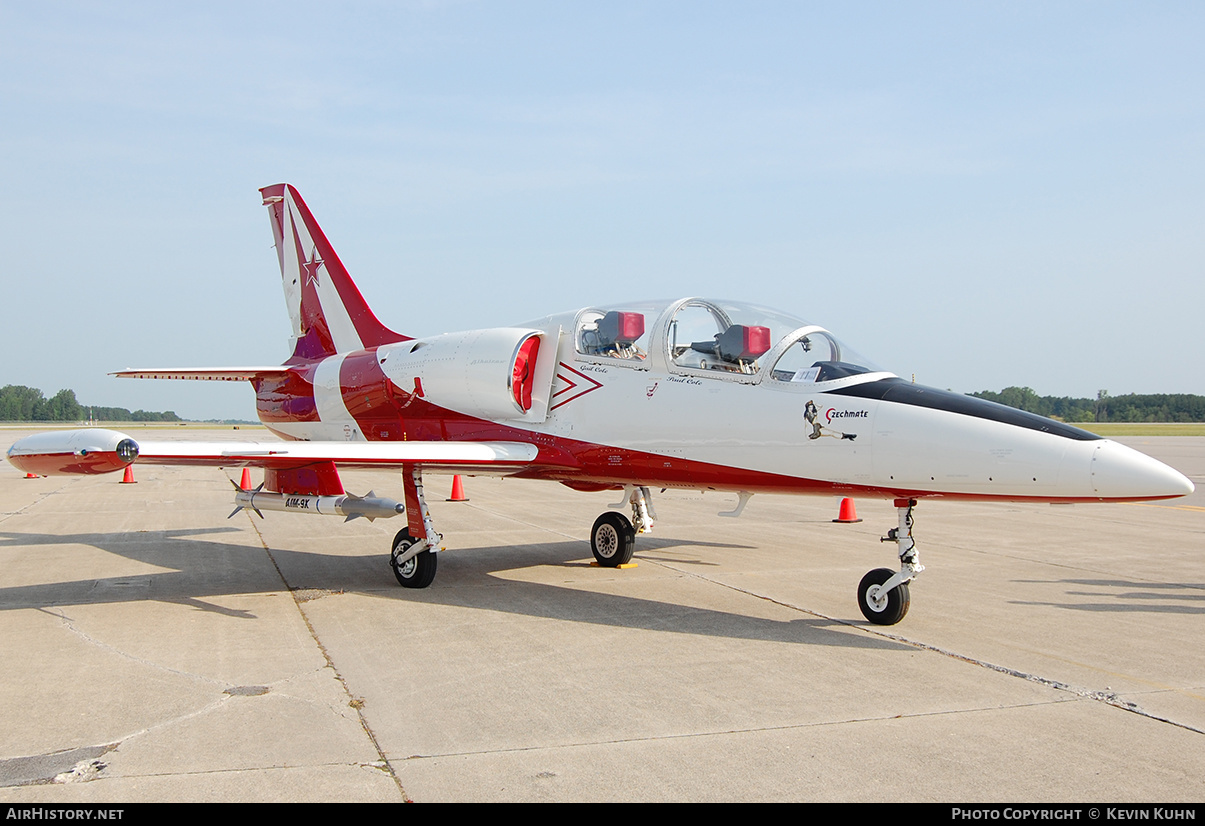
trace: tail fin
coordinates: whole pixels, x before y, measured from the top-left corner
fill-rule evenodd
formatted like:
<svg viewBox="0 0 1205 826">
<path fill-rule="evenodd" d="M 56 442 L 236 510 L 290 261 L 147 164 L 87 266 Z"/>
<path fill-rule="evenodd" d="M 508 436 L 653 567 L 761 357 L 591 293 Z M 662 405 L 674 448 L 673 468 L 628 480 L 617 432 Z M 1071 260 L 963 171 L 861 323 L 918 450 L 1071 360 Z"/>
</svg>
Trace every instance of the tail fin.
<svg viewBox="0 0 1205 826">
<path fill-rule="evenodd" d="M 296 189 L 289 184 L 277 184 L 260 189 L 264 205 L 269 208 L 272 228 L 282 275 L 282 281 L 293 332 L 293 359 L 314 359 L 410 339 L 385 327 L 373 314 Z"/>
</svg>

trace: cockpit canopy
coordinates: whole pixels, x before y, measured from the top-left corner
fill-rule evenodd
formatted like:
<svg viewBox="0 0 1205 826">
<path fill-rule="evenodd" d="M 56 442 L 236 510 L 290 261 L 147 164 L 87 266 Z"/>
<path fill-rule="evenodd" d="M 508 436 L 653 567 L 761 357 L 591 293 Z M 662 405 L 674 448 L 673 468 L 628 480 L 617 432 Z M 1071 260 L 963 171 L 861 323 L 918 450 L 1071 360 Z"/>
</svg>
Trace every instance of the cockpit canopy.
<svg viewBox="0 0 1205 826">
<path fill-rule="evenodd" d="M 574 337 L 579 358 L 640 369 L 654 367 L 680 373 L 753 382 L 765 380 L 799 384 L 819 383 L 881 370 L 820 327 L 779 311 L 746 303 L 693 298 L 675 301 L 641 302 L 582 310 L 576 317 Z"/>
</svg>

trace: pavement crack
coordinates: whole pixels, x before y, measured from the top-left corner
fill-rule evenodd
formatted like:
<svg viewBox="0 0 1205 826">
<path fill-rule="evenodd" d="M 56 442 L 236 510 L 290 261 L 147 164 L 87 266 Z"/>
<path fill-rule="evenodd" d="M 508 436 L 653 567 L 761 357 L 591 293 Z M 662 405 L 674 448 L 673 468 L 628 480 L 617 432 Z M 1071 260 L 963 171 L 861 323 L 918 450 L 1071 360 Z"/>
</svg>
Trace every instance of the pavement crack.
<svg viewBox="0 0 1205 826">
<path fill-rule="evenodd" d="M 753 598 L 789 609 L 920 650 L 928 651 L 942 656 L 1071 694 L 1078 698 L 1091 700 L 1159 722 L 1165 723 L 1198 734 L 1205 734 L 1204 729 L 1155 714 L 1130 701 L 1122 699 L 1116 692 L 1095 690 L 1073 686 L 1058 680 L 1000 665 L 970 656 L 847 620 L 833 617 L 702 575 L 695 571 L 684 570 L 663 561 L 649 560 L 653 563 L 686 576 L 693 577 Z"/>
<path fill-rule="evenodd" d="M 397 788 L 404 801 L 411 802 L 403 787 L 399 778 L 364 714 L 362 699 L 353 695 L 344 677 L 335 664 L 328 650 L 321 640 L 304 608 L 304 603 L 310 600 L 310 594 L 305 590 L 292 587 L 285 576 L 258 526 L 251 518 L 250 511 L 247 511 L 247 518 L 260 543 L 277 573 L 285 589 L 290 595 L 298 612 L 318 650 L 348 699 L 348 706 L 355 711 L 361 727 L 378 757 L 380 766 L 372 765 L 387 772 Z"/>
<path fill-rule="evenodd" d="M 169 674 L 211 684 L 217 686 L 229 687 L 228 683 L 198 674 L 168 667 L 161 664 L 136 655 L 94 637 L 81 629 L 76 625 L 74 620 L 61 610 L 57 610 L 46 608 L 39 608 L 35 610 L 57 618 L 68 631 L 84 642 L 94 647 L 111 653 L 126 660 Z"/>
<path fill-rule="evenodd" d="M 54 489 L 40 491 L 35 494 L 35 498 L 13 511 L 7 511 L 0 513 L 0 522 L 4 522 L 15 516 L 24 515 L 50 497 L 62 493 L 64 489 L 77 482 L 80 477 L 76 478 L 61 476 L 54 477 L 58 485 Z"/>
<path fill-rule="evenodd" d="M 409 755 L 404 760 L 416 760 L 548 751 L 563 749 L 588 748 L 602 746 L 708 738 L 787 731 L 792 731 L 898 720 L 919 719 L 955 715 L 974 714 L 990 709 L 982 708 L 961 709 L 919 712 L 906 714 L 894 714 L 775 725 L 690 732 L 683 733 L 578 741 L 567 743 L 456 751 Z M 990 710 L 1001 708 L 1027 708 L 1046 703 L 1017 703 L 1004 706 L 992 706 Z"/>
<path fill-rule="evenodd" d="M 1156 721 L 1168 724 L 1198 734 L 1205 734 L 1203 729 L 1158 715 L 1143 708 L 1137 704 L 1123 699 L 1116 692 L 1095 690 L 1077 687 L 1061 681 L 997 664 L 903 637 L 869 629 L 861 629 L 866 631 L 918 649 L 932 652 L 956 660 L 1072 694 L 1077 697 L 1094 701 Z"/>
</svg>

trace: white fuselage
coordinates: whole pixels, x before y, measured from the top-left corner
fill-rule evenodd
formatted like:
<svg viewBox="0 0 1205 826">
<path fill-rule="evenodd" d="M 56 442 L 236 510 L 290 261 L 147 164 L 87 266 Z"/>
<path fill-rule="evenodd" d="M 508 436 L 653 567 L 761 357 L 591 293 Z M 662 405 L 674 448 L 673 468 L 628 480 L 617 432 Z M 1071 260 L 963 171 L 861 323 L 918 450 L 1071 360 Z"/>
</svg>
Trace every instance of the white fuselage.
<svg viewBox="0 0 1205 826">
<path fill-rule="evenodd" d="M 509 429 L 514 435 L 537 434 L 554 443 L 595 445 L 593 478 L 647 484 L 670 484 L 729 489 L 780 489 L 813 494 L 847 489 L 884 497 L 927 496 L 1078 501 L 1182 495 L 1192 487 L 1177 471 L 1119 444 L 1087 435 L 1072 437 L 934 405 L 917 394 L 949 395 L 924 388 L 901 388 L 913 401 L 902 402 L 849 394 L 849 388 L 900 379 L 884 371 L 869 371 L 828 380 L 776 380 L 774 363 L 791 344 L 791 335 L 745 370 L 709 369 L 672 354 L 667 320 L 682 301 L 663 311 L 638 359 L 583 352 L 576 332 L 585 311 L 552 316 L 525 326 L 447 335 L 381 346 L 374 359 L 392 384 L 442 408 Z M 270 423 L 274 429 L 293 439 L 358 441 L 371 438 L 350 408 L 348 386 L 340 381 L 343 353 L 325 360 L 315 370 L 314 393 L 319 422 Z M 516 343 L 537 332 L 542 339 L 532 410 L 515 409 L 502 379 Z M 409 415 L 402 400 L 399 415 Z"/>
</svg>

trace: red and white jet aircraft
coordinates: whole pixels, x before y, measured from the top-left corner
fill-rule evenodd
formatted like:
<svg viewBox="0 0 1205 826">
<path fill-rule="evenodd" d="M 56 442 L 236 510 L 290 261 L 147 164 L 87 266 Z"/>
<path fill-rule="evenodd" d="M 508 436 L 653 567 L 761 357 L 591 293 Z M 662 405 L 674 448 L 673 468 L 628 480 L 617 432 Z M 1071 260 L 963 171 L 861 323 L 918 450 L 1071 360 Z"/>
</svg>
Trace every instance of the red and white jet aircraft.
<svg viewBox="0 0 1205 826">
<path fill-rule="evenodd" d="M 115 374 L 123 377 L 250 381 L 256 392 L 259 419 L 285 442 L 209 443 L 144 442 L 104 429 L 47 432 L 23 438 L 8 450 L 8 461 L 26 472 L 94 474 L 120 470 L 132 463 L 264 468 L 264 485 L 235 495 L 236 510 L 253 508 L 374 518 L 406 514 L 407 523 L 391 547 L 391 567 L 402 586 L 422 589 L 432 582 L 443 543 L 423 499 L 423 470 L 550 480 L 584 491 L 620 490 L 633 518 L 608 510 L 594 523 L 590 545 L 599 564 L 613 567 L 630 561 L 636 535 L 653 527 L 650 487 L 738 492 L 737 517 L 753 493 L 765 492 L 894 499 L 899 521 L 886 538 L 898 542 L 899 568 L 871 570 L 858 586 L 859 607 L 870 622 L 893 625 L 909 608 L 908 582 L 922 571 L 912 533 L 912 510 L 920 499 L 1074 502 L 1158 500 L 1186 495 L 1195 488 L 1183 474 L 1143 454 L 1064 423 L 955 393 L 917 385 L 875 367 L 822 327 L 765 307 L 696 297 L 579 309 L 512 326 L 412 338 L 386 328 L 371 311 L 296 189 L 280 183 L 260 190 L 270 215 L 293 334 L 292 355 L 282 366 L 129 370 Z M 400 468 L 405 507 L 392 499 L 346 494 L 338 468 Z"/>
</svg>

